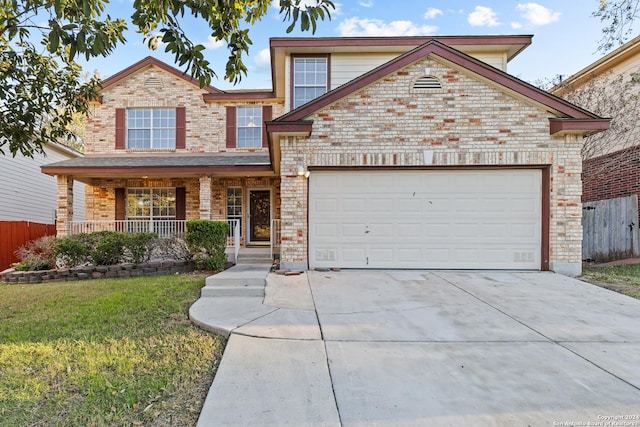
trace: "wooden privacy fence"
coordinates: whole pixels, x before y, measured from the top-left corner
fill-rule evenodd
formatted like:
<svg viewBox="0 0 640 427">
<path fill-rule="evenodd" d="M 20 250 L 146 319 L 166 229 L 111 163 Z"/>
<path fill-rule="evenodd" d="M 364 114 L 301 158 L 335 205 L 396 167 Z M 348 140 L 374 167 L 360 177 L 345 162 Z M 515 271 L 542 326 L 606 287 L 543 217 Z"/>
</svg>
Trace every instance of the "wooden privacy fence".
<svg viewBox="0 0 640 427">
<path fill-rule="evenodd" d="M 638 195 L 584 203 L 582 214 L 583 235 L 582 254 L 583 260 L 589 261 L 603 262 L 639 256 L 640 251 L 638 237 Z"/>
<path fill-rule="evenodd" d="M 19 261 L 15 256 L 15 251 L 29 241 L 34 240 L 46 235 L 56 235 L 56 226 L 53 224 L 44 224 L 25 221 L 0 221 L 0 271 L 10 267 L 12 263 Z"/>
</svg>

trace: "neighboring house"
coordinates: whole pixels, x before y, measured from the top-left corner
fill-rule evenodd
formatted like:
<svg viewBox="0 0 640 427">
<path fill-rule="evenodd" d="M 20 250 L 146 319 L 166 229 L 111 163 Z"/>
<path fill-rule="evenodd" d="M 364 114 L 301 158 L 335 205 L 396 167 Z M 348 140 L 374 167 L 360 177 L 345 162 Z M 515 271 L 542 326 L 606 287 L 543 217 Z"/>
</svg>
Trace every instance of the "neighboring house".
<svg viewBox="0 0 640 427">
<path fill-rule="evenodd" d="M 14 157 L 9 153 L 0 156 L 0 221 L 26 221 L 47 224 L 56 224 L 57 195 L 57 184 L 56 179 L 41 173 L 41 166 L 70 159 L 82 158 L 83 154 L 62 144 L 50 143 L 43 146 L 44 153 L 35 153 L 33 158 L 28 157 L 18 154 Z M 73 216 L 81 221 L 84 217 L 85 203 L 84 185 L 79 184 L 73 195 L 75 199 Z"/>
<path fill-rule="evenodd" d="M 622 200 L 640 194 L 640 69 L 640 36 L 632 40 L 566 79 L 551 89 L 551 93 L 613 118 L 610 130 L 586 138 L 583 151 L 582 190 L 582 202 L 587 203 L 584 214 L 585 242 L 583 257 L 587 259 L 607 260 L 638 255 L 638 202 L 634 202 L 635 212 L 629 210 L 631 201 Z M 595 204 L 590 202 L 603 202 Z"/>
<path fill-rule="evenodd" d="M 611 129 L 587 139 L 587 149 L 583 151 L 583 195 L 582 200 L 586 202 L 627 196 L 640 193 L 640 172 L 637 165 L 640 159 L 640 103 L 637 98 L 640 91 L 640 36 L 629 42 L 581 70 L 550 90 L 553 94 L 578 102 L 582 105 L 595 111 L 604 111 L 613 118 Z"/>
<path fill-rule="evenodd" d="M 179 71 L 150 57 L 107 79 L 87 123 L 86 157 L 43 166 L 43 173 L 57 176 L 59 233 L 73 232 L 72 206 L 64 197 L 78 181 L 87 183 L 87 222 L 101 221 L 128 227 L 136 221 L 157 225 L 161 221 L 177 229 L 183 219 L 208 218 L 241 222 L 242 245 L 268 245 L 281 241 L 281 265 L 286 268 L 461 268 L 553 270 L 573 275 L 581 272 L 580 180 L 582 135 L 608 128 L 608 121 L 506 74 L 506 64 L 531 43 L 531 36 L 473 36 L 461 37 L 335 38 L 273 38 L 271 44 L 273 90 L 223 91 L 210 87 L 200 88 Z"/>
<path fill-rule="evenodd" d="M 43 147 L 44 154 L 35 152 L 33 159 L 17 153 L 14 158 L 10 153 L 0 156 L 0 223 L 2 223 L 2 234 L 7 233 L 7 235 L 0 235 L 0 271 L 16 261 L 13 253 L 28 240 L 29 234 L 15 231 L 8 235 L 14 228 L 8 223 L 21 222 L 54 225 L 56 221 L 56 212 L 58 205 L 57 196 L 57 183 L 55 178 L 41 174 L 40 166 L 53 162 L 57 162 L 82 157 L 81 153 L 61 144 L 51 143 Z M 84 217 L 85 205 L 84 184 L 78 184 L 73 194 L 75 200 L 73 215 L 81 221 Z M 20 231 L 26 227 L 20 226 Z"/>
</svg>

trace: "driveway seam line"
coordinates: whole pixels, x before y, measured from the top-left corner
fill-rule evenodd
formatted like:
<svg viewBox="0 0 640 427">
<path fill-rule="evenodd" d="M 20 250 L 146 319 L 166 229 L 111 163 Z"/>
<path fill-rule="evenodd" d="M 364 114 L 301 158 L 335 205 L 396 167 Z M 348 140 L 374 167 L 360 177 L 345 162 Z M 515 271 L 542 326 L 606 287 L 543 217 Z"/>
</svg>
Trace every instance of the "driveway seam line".
<svg viewBox="0 0 640 427">
<path fill-rule="evenodd" d="M 330 364 L 327 347 L 327 342 L 324 338 L 322 327 L 319 317 L 315 300 L 314 294 L 310 282 L 309 273 L 306 274 L 307 283 L 310 292 L 317 321 L 320 332 L 320 338 L 323 343 L 323 348 L 324 348 L 326 364 L 328 373 L 337 414 L 338 414 L 338 421 L 341 427 L 343 426 L 340 409 L 338 403 Z"/>
<path fill-rule="evenodd" d="M 569 348 L 559 342 L 556 342 L 557 345 L 562 348 L 577 356 L 590 364 L 628 385 L 637 390 L 640 391 L 640 387 L 639 387 L 615 374 L 594 362 L 584 356 Z"/>
<path fill-rule="evenodd" d="M 241 324 L 230 330 L 231 333 L 235 333 L 234 331 L 264 317 L 269 315 L 281 309 L 279 308 L 274 308 L 273 310 L 269 312 L 259 316 L 253 319 Z"/>
<path fill-rule="evenodd" d="M 482 299 L 476 295 L 459 286 L 446 278 L 441 276 L 434 272 L 433 274 L 456 288 L 469 295 L 475 299 L 492 308 L 502 314 L 508 317 L 514 321 L 520 324 L 526 328 L 543 337 L 550 342 L 558 343 L 556 341 L 546 336 L 546 335 L 532 327 L 526 324 L 509 314 L 497 307 Z"/>
<path fill-rule="evenodd" d="M 566 340 L 560 341 L 554 340 L 521 321 L 515 318 L 511 315 L 496 307 L 472 293 L 441 276 L 436 273 L 433 273 L 438 277 L 448 283 L 460 290 L 508 317 L 527 328 L 545 338 L 550 342 L 567 351 L 573 354 L 597 368 L 619 380 L 635 389 L 640 391 L 640 387 L 639 387 L 616 375 L 599 365 L 562 344 L 562 342 L 571 342 Z"/>
</svg>

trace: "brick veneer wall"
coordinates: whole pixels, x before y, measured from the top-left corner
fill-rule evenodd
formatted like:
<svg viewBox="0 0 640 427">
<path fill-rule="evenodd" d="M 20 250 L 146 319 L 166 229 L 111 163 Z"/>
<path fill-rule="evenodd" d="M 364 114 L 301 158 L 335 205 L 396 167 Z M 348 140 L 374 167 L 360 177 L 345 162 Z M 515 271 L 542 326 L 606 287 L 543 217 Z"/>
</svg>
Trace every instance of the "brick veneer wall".
<svg viewBox="0 0 640 427">
<path fill-rule="evenodd" d="M 227 148 L 225 140 L 226 130 L 226 105 L 259 105 L 268 104 L 273 106 L 273 118 L 283 114 L 284 104 L 273 100 L 247 101 L 216 103 L 205 103 L 201 95 L 207 92 L 197 86 L 187 82 L 156 67 L 151 66 L 106 89 L 103 94 L 103 103 L 92 106 L 86 125 L 86 147 L 85 154 L 125 154 L 126 150 L 115 150 L 115 108 L 134 108 L 146 107 L 173 108 L 184 105 L 186 113 L 186 144 L 185 149 L 174 150 L 178 153 L 247 152 L 267 152 L 267 149 L 245 149 Z M 161 87 L 146 87 L 145 82 L 151 77 L 160 81 Z"/>
<path fill-rule="evenodd" d="M 424 150 L 433 151 L 433 166 L 496 166 L 551 165 L 550 267 L 564 263 L 580 266 L 582 233 L 581 220 L 581 137 L 574 135 L 553 138 L 549 134 L 549 113 L 498 90 L 487 83 L 481 82 L 461 71 L 449 68 L 433 59 L 423 59 L 370 85 L 322 109 L 308 118 L 314 121 L 310 138 L 288 137 L 281 139 L 282 246 L 280 259 L 285 263 L 307 263 L 307 182 L 296 174 L 298 166 L 398 167 L 409 166 L 432 166 L 424 164 Z M 442 89 L 423 91 L 413 89 L 413 82 L 425 74 L 425 68 L 442 83 Z"/>
<path fill-rule="evenodd" d="M 186 116 L 186 140 L 185 149 L 171 150 L 179 154 L 227 152 L 268 152 L 267 148 L 251 149 L 226 148 L 226 105 L 272 105 L 274 118 L 284 113 L 284 102 L 269 100 L 207 103 L 203 101 L 202 94 L 207 92 L 188 82 L 153 66 L 127 77 L 120 83 L 106 89 L 103 94 L 103 103 L 93 105 L 86 125 L 86 155 L 128 155 L 127 150 L 115 150 L 115 108 L 146 107 L 168 107 L 185 106 Z M 172 179 L 94 179 L 85 189 L 86 220 L 115 220 L 115 188 L 124 187 L 186 187 L 187 219 L 194 219 L 210 217 L 216 219 L 225 218 L 226 203 L 220 185 L 224 180 L 212 177 L 211 192 L 211 201 L 200 204 L 200 194 L 209 194 L 208 187 L 200 191 L 200 179 L 176 177 Z M 244 187 L 273 187 L 280 178 L 236 178 L 233 185 Z M 160 81 L 162 87 L 146 87 L 145 82 L 151 77 Z M 276 208 L 274 216 L 279 218 L 279 192 L 275 191 L 274 201 Z M 59 197 L 66 197 L 67 192 L 64 186 L 58 186 Z M 153 153 L 162 156 L 161 150 Z"/>
<path fill-rule="evenodd" d="M 582 201 L 586 202 L 602 200 L 628 196 L 634 194 L 640 194 L 640 145 L 632 148 L 615 152 L 607 155 L 585 160 L 583 163 L 583 171 L 582 175 L 583 185 Z"/>
</svg>

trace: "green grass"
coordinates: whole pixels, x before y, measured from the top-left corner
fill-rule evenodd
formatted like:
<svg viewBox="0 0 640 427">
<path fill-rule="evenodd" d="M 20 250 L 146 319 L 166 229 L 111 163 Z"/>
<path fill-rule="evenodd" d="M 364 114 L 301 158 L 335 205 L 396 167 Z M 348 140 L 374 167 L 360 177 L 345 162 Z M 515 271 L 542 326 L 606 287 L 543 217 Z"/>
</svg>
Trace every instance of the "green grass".
<svg viewBox="0 0 640 427">
<path fill-rule="evenodd" d="M 205 277 L 193 275 L 174 275 L 146 278 L 99 280 L 26 285 L 0 285 L 0 425 L 5 426 L 51 426 L 194 425 L 224 346 L 224 340 L 193 327 L 187 317 L 189 307 L 197 298 Z"/>
<path fill-rule="evenodd" d="M 640 299 L 640 264 L 625 264 L 621 265 L 608 267 L 600 267 L 588 266 L 584 267 L 582 278 L 590 282 L 601 284 L 606 284 L 610 288 L 632 297 Z"/>
</svg>

